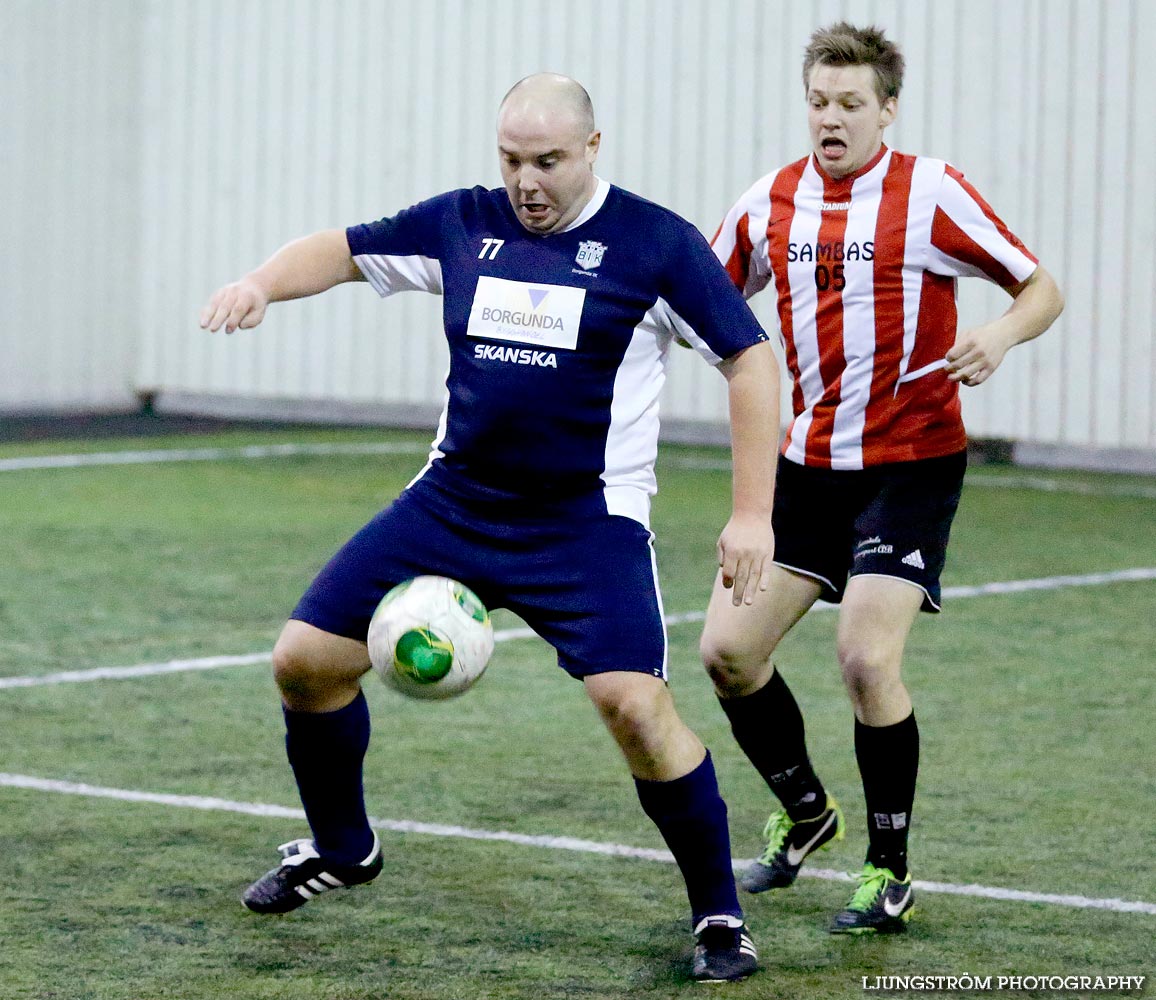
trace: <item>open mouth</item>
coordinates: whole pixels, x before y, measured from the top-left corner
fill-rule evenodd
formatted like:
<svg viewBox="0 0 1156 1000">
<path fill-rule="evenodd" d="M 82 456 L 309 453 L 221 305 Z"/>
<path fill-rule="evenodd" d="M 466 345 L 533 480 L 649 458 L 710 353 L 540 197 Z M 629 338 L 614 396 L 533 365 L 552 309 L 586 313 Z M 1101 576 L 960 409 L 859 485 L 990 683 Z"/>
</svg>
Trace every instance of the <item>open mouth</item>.
<svg viewBox="0 0 1156 1000">
<path fill-rule="evenodd" d="M 846 144 L 843 140 L 836 138 L 826 138 L 821 143 L 821 148 L 823 152 L 828 158 L 835 159 L 839 158 L 846 153 L 847 148 Z"/>
</svg>

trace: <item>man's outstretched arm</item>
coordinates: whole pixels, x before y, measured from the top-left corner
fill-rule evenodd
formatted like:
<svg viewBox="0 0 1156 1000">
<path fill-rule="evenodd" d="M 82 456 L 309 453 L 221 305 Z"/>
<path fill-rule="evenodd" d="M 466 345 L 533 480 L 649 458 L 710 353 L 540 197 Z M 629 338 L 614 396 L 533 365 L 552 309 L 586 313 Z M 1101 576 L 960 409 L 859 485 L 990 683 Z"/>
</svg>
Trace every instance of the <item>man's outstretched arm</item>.
<svg viewBox="0 0 1156 1000">
<path fill-rule="evenodd" d="M 263 319 L 268 304 L 317 294 L 345 282 L 365 279 L 351 257 L 345 230 L 333 229 L 318 232 L 291 242 L 280 249 L 262 265 L 242 278 L 217 290 L 201 311 L 199 321 L 202 328 L 215 332 L 223 326 L 226 333 L 257 326 Z"/>
</svg>

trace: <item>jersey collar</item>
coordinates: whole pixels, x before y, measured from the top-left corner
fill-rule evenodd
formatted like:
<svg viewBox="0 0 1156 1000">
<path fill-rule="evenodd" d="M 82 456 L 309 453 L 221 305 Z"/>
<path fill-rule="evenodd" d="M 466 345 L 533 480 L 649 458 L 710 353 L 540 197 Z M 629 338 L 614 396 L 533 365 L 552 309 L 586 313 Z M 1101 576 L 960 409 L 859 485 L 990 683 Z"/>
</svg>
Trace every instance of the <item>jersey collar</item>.
<svg viewBox="0 0 1156 1000">
<path fill-rule="evenodd" d="M 595 191 L 581 213 L 566 227 L 558 232 L 568 232 L 574 230 L 588 221 L 601 209 L 609 193 L 611 185 L 608 181 L 596 177 L 597 185 Z"/>
<path fill-rule="evenodd" d="M 865 164 L 853 173 L 837 179 L 830 177 L 819 164 L 817 156 L 812 152 L 810 157 L 812 166 L 820 177 L 828 184 L 838 186 L 849 185 L 875 168 L 889 151 L 887 146 L 884 142 L 877 153 Z"/>
</svg>

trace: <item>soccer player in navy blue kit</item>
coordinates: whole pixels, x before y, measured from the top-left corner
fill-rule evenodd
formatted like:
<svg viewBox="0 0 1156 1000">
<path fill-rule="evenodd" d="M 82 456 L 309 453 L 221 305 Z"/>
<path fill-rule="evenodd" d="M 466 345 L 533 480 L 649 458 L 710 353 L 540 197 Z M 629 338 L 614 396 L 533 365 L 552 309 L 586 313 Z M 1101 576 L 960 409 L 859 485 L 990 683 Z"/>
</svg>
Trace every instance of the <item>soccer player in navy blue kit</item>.
<svg viewBox="0 0 1156 1000">
<path fill-rule="evenodd" d="M 738 603 L 765 586 L 774 546 L 770 518 L 778 424 L 778 369 L 768 340 L 703 238 L 681 217 L 598 179 L 593 170 L 600 142 L 589 97 L 574 80 L 542 73 L 515 84 L 499 108 L 498 143 L 504 189 L 464 189 L 438 196 L 376 223 L 317 233 L 286 245 L 256 271 L 217 291 L 201 313 L 201 326 L 228 332 L 260 324 L 269 303 L 318 293 L 345 281 L 367 280 L 382 296 L 413 288 L 442 295 L 450 362 L 447 403 L 428 462 L 402 494 L 351 539 L 318 575 L 289 619 L 274 649 L 274 670 L 284 706 L 287 750 L 313 836 L 281 846 L 282 863 L 245 890 L 244 903 L 259 913 L 285 913 L 327 889 L 367 883 L 383 869 L 382 848 L 366 817 L 361 771 L 371 723 L 359 680 L 370 667 L 365 641 L 369 621 L 380 598 L 397 582 L 423 573 L 453 577 L 473 589 L 490 608 L 510 607 L 556 649 L 559 665 L 581 682 L 629 764 L 643 809 L 659 828 L 685 879 L 696 943 L 692 977 L 701 980 L 741 980 L 758 965 L 734 886 L 726 812 L 709 753 L 676 712 L 667 683 L 667 647 L 649 517 L 658 434 L 657 400 L 671 343 L 677 338 L 719 368 L 728 381 L 733 453 L 733 512 L 718 541 L 719 565 Z"/>
</svg>

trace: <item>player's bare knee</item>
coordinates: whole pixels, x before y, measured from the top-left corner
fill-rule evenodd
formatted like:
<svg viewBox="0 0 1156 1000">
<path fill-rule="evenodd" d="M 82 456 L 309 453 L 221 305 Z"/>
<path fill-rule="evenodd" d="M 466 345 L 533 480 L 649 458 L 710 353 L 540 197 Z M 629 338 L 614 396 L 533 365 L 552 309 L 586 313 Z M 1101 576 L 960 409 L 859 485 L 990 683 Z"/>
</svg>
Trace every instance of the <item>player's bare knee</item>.
<svg viewBox="0 0 1156 1000">
<path fill-rule="evenodd" d="M 349 682 L 356 683 L 356 677 L 361 672 L 343 661 L 342 650 L 324 642 L 319 642 L 316 636 L 291 626 L 285 629 L 275 645 L 272 658 L 274 679 L 286 703 L 293 707 L 313 711 L 318 710 L 316 703 L 329 701 L 337 689 Z"/>
<path fill-rule="evenodd" d="M 872 653 L 868 650 L 859 649 L 845 651 L 840 649 L 840 663 L 844 685 L 856 714 L 860 719 L 871 720 L 892 714 L 894 707 L 906 700 L 906 692 L 900 676 L 899 664 L 888 657 Z"/>
<path fill-rule="evenodd" d="M 633 766 L 640 761 L 653 762 L 664 758 L 670 736 L 669 727 L 659 720 L 639 715 L 624 714 L 616 716 L 613 724 L 609 724 L 610 731 L 618 746 Z"/>
<path fill-rule="evenodd" d="M 858 715 L 862 715 L 865 711 L 869 711 L 878 697 L 877 687 L 868 679 L 860 675 L 851 675 L 844 673 L 843 678 L 846 691 L 854 709 Z"/>
<path fill-rule="evenodd" d="M 360 687 L 359 679 L 370 667 L 367 649 L 364 643 L 328 633 L 302 622 L 290 620 L 283 629 L 272 652 L 274 678 L 286 704 L 295 710 L 320 712 L 334 710 L 347 703 Z"/>
<path fill-rule="evenodd" d="M 849 647 L 839 649 L 839 662 L 845 686 L 853 699 L 858 695 L 868 696 L 876 689 L 890 687 L 896 680 L 894 666 L 883 657 L 866 648 L 860 647 Z"/>
<path fill-rule="evenodd" d="M 283 636 L 277 643 L 274 649 L 272 659 L 274 680 L 283 695 L 300 697 L 308 694 L 316 687 L 319 673 L 317 666 L 304 646 Z"/>
<path fill-rule="evenodd" d="M 616 690 L 611 696 L 599 698 L 595 703 L 607 727 L 618 744 L 625 749 L 650 747 L 661 744 L 667 726 L 664 713 L 651 692 L 644 690 Z"/>
<path fill-rule="evenodd" d="M 597 700 L 597 707 L 608 728 L 614 733 L 635 729 L 646 714 L 642 699 L 635 693 L 616 694 L 612 697 L 604 697 Z"/>
<path fill-rule="evenodd" d="M 759 688 L 770 670 L 768 657 L 737 645 L 724 636 L 716 636 L 704 632 L 700 644 L 700 657 L 717 693 L 722 697 L 739 697 Z"/>
</svg>

